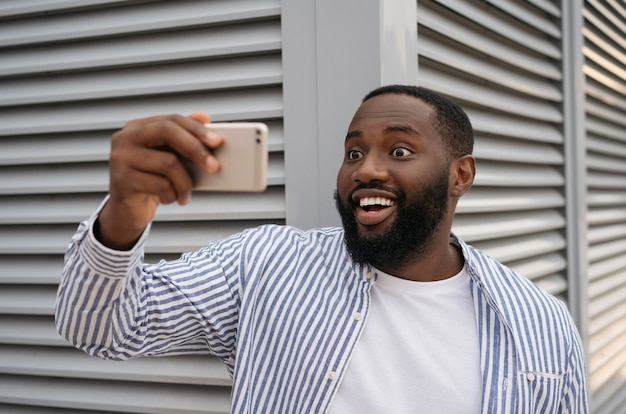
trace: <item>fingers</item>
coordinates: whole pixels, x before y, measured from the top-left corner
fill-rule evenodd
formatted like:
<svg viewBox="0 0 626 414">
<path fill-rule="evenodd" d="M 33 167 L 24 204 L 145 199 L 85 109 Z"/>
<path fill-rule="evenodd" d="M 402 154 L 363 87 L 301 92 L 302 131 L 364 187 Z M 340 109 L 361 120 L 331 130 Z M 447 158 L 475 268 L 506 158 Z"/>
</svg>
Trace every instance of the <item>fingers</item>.
<svg viewBox="0 0 626 414">
<path fill-rule="evenodd" d="M 195 112 L 189 116 L 189 118 L 203 124 L 210 123 L 211 119 L 209 115 L 203 112 Z"/>
<path fill-rule="evenodd" d="M 193 184 L 191 178 L 185 169 L 179 158 L 175 153 L 159 149 L 139 148 L 135 151 L 116 151 L 111 153 L 111 182 L 119 186 L 127 194 L 143 193 L 156 195 L 162 204 L 166 204 L 177 201 L 181 204 L 186 204 Z"/>
<path fill-rule="evenodd" d="M 174 201 L 184 204 L 188 201 L 192 185 L 192 180 L 179 157 L 187 158 L 207 172 L 212 173 L 218 171 L 221 166 L 210 150 L 220 146 L 223 141 L 220 135 L 208 130 L 203 124 L 210 121 L 210 117 L 203 113 L 196 113 L 187 118 L 179 115 L 159 116 L 130 121 L 124 128 L 113 135 L 111 142 L 110 169 L 111 183 L 111 192 L 119 196 L 124 197 L 142 193 L 157 196 L 161 203 L 170 203 Z"/>
<path fill-rule="evenodd" d="M 113 138 L 115 143 L 116 138 L 120 137 L 124 140 L 130 140 L 130 143 L 138 146 L 152 148 L 166 148 L 190 160 L 209 172 L 215 172 L 216 160 L 208 150 L 221 146 L 222 138 L 214 132 L 207 129 L 204 125 L 189 118 L 176 115 L 167 116 L 148 118 L 131 122 Z"/>
</svg>

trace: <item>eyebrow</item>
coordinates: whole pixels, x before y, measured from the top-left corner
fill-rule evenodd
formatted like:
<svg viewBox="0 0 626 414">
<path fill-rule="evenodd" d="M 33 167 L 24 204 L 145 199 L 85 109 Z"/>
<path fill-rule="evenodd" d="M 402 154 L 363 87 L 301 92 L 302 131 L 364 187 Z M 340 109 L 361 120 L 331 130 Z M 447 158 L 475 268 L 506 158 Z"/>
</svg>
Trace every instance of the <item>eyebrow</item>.
<svg viewBox="0 0 626 414">
<path fill-rule="evenodd" d="M 385 128 L 385 133 L 391 132 L 395 132 L 397 131 L 406 133 L 412 135 L 418 135 L 418 131 L 413 128 L 412 126 L 403 124 L 400 124 L 396 125 L 391 125 Z"/>
<path fill-rule="evenodd" d="M 399 124 L 387 126 L 384 130 L 385 133 L 398 132 L 402 132 L 411 135 L 419 135 L 419 132 L 409 125 Z M 362 131 L 358 130 L 354 130 L 356 131 L 351 131 L 347 133 L 345 140 L 346 141 L 353 138 L 359 138 L 363 136 Z"/>
<path fill-rule="evenodd" d="M 345 142 L 352 138 L 357 138 L 362 137 L 363 133 L 359 130 L 354 130 L 356 131 L 352 131 L 348 132 L 345 138 Z"/>
</svg>

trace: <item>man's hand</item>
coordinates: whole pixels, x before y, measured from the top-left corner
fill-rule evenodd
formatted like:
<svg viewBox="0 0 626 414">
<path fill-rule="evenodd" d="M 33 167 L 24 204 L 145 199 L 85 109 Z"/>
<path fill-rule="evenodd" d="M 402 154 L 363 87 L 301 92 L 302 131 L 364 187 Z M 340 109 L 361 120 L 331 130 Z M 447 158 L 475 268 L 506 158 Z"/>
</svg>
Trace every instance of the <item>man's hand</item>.
<svg viewBox="0 0 626 414">
<path fill-rule="evenodd" d="M 122 129 L 114 134 L 111 141 L 111 150 L 109 162 L 110 178 L 109 190 L 110 198 L 100 215 L 95 229 L 97 238 L 108 247 L 122 250 L 131 248 L 154 217 L 159 203 L 168 204 L 176 201 L 182 205 L 188 203 L 191 196 L 192 180 L 178 157 L 187 158 L 209 173 L 216 173 L 220 167 L 218 160 L 212 155 L 211 150 L 223 144 L 223 138 L 202 125 L 211 121 L 206 113 L 196 113 L 188 117 L 177 115 L 159 116 L 135 120 L 130 122 Z"/>
</svg>

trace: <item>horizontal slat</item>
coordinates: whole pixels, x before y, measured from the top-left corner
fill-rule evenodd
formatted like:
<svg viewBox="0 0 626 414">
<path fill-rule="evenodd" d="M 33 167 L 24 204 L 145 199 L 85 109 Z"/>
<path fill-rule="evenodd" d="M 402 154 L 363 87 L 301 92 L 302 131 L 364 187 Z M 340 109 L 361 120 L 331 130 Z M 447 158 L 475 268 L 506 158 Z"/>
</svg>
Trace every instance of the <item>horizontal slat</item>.
<svg viewBox="0 0 626 414">
<path fill-rule="evenodd" d="M 565 203 L 563 195 L 557 189 L 547 188 L 505 188 L 476 186 L 461 198 L 456 210 L 457 214 L 489 212 L 514 211 L 523 211 L 556 207 L 562 207 Z"/>
<path fill-rule="evenodd" d="M 76 224 L 70 225 L 58 225 L 4 226 L 0 227 L 0 255 L 7 255 L 16 254 L 20 255 L 39 254 L 63 254 L 69 242 L 72 235 L 75 232 Z"/>
<path fill-rule="evenodd" d="M 128 120 L 162 114 L 176 113 L 190 114 L 200 110 L 210 113 L 214 122 L 226 121 L 249 120 L 255 119 L 263 121 L 282 117 L 282 90 L 280 86 L 262 88 L 255 88 L 169 96 L 165 99 L 145 98 L 76 103 L 61 105 L 49 105 L 18 107 L 0 110 L 0 136 L 79 131 L 92 131 L 100 129 L 111 130 L 121 128 Z"/>
<path fill-rule="evenodd" d="M 557 169 L 551 166 L 543 165 L 521 164 L 501 162 L 493 162 L 479 159 L 477 163 L 476 171 L 476 176 L 474 185 L 481 186 L 522 187 L 543 187 L 562 186 L 564 182 L 564 178 L 561 172 Z"/>
<path fill-rule="evenodd" d="M 593 66 L 589 65 L 583 67 L 583 72 L 586 76 L 585 90 L 587 97 L 585 102 L 588 113 L 603 118 L 605 118 L 617 124 L 625 124 L 619 117 L 619 111 L 623 112 L 626 108 L 626 99 L 623 98 L 626 93 L 626 88 L 623 84 L 625 79 L 608 74 L 604 71 Z"/>
<path fill-rule="evenodd" d="M 506 264 L 516 261 L 525 259 L 529 259 L 564 249 L 566 244 L 563 235 L 557 231 L 548 231 L 550 232 L 537 233 L 509 238 L 503 238 L 499 239 L 479 241 L 473 244 L 490 256 Z"/>
<path fill-rule="evenodd" d="M 277 1 L 218 1 L 204 2 L 179 0 L 175 2 L 126 2 L 122 8 L 103 8 L 91 9 L 85 8 L 73 13 L 47 13 L 41 17 L 29 16 L 22 20 L 14 19 L 4 22 L 0 28 L 0 46 L 23 46 L 28 44 L 56 42 L 81 38 L 91 38 L 133 33 L 138 33 L 158 30 L 163 31 L 188 27 L 271 17 L 279 15 L 280 7 Z"/>
<path fill-rule="evenodd" d="M 108 163 L 89 163 L 36 165 L 32 166 L 12 166 L 0 167 L 0 176 L 3 177 L 0 183 L 0 195 L 52 194 L 107 192 L 109 187 L 109 176 Z M 284 185 L 285 181 L 283 153 L 270 153 L 268 162 L 267 177 L 268 186 L 279 185 Z"/>
<path fill-rule="evenodd" d="M 146 248 L 149 253 L 177 253 L 189 250 L 194 250 L 205 245 L 210 241 L 215 241 L 251 227 L 267 223 L 285 224 L 283 220 L 276 219 L 267 220 L 200 222 L 158 222 L 154 223 Z M 3 226 L 0 235 L 0 254 L 63 254 L 76 228 L 75 224 L 69 225 L 13 226 Z"/>
<path fill-rule="evenodd" d="M 224 364 L 216 358 L 209 356 L 174 356 L 135 358 L 125 361 L 108 361 L 90 356 L 83 352 L 69 346 L 56 348 L 0 345 L 0 353 L 3 357 L 0 361 L 0 373 L 71 378 L 172 383 L 221 386 L 230 386 L 232 382 Z"/>
<path fill-rule="evenodd" d="M 164 222 L 154 223 L 150 236 L 146 243 L 146 252 L 151 253 L 176 253 L 196 250 L 204 246 L 210 242 L 214 242 L 249 228 L 268 223 L 285 224 L 280 220 L 269 220 L 264 222 L 258 221 L 222 221 L 214 223 L 198 222 L 173 222 L 175 223 Z"/>
<path fill-rule="evenodd" d="M 484 136 L 477 135 L 474 150 L 474 154 L 477 158 L 494 160 L 542 164 L 563 165 L 564 159 L 562 152 L 556 147 L 542 143 L 504 139 L 496 137 Z"/>
<path fill-rule="evenodd" d="M 622 355 L 626 355 L 626 323 L 621 323 L 611 326 L 609 330 L 600 334 L 596 335 L 590 343 L 590 349 L 596 349 L 596 352 L 590 352 L 589 365 L 589 371 L 592 377 L 601 371 L 604 371 L 604 375 L 611 375 L 615 372 L 621 370 L 620 361 L 626 366 L 626 358 Z"/>
<path fill-rule="evenodd" d="M 472 102 L 499 111 L 514 114 L 519 117 L 526 117 L 547 122 L 562 123 L 562 115 L 557 106 L 542 99 L 538 99 L 530 96 L 517 94 L 510 90 L 496 87 L 488 88 L 472 79 L 466 79 L 448 73 L 451 69 L 426 61 L 420 63 L 420 85 L 467 102 Z M 455 66 L 453 70 L 459 70 Z"/>
<path fill-rule="evenodd" d="M 0 80 L 0 107 L 30 104 L 55 103 L 79 100 L 90 100 L 147 95 L 193 92 L 230 88 L 255 87 L 281 83 L 282 73 L 280 53 L 196 62 L 187 62 L 140 67 L 124 68 L 78 73 L 67 73 L 29 78 Z"/>
<path fill-rule="evenodd" d="M 567 282 L 562 274 L 555 274 L 566 269 L 566 262 L 562 252 L 556 252 L 554 253 L 546 254 L 525 259 L 506 264 L 520 274 L 521 274 L 541 285 L 542 278 L 547 278 L 546 284 L 553 287 L 557 285 L 561 290 L 554 292 L 549 292 L 554 294 L 563 292 L 567 286 Z"/>
<path fill-rule="evenodd" d="M 613 41 L 621 46 L 626 47 L 626 39 L 624 39 L 623 34 L 626 30 L 625 24 L 616 16 L 614 16 L 614 12 L 607 8 L 601 3 L 595 0 L 588 0 L 586 5 L 594 7 L 583 7 L 582 13 L 586 21 L 585 27 L 592 29 L 594 28 Z"/>
<path fill-rule="evenodd" d="M 49 0 L 5 0 L 0 3 L 0 17 L 16 17 L 22 15 L 42 14 L 47 15 L 52 12 L 92 6 L 102 7 L 103 5 L 127 2 L 127 0 L 57 0 L 53 2 Z"/>
<path fill-rule="evenodd" d="M 538 278 L 531 278 L 531 280 L 541 288 L 547 292 L 551 294 L 564 301 L 565 301 L 564 297 L 568 291 L 568 282 L 563 273 L 556 274 L 552 274 Z M 524 274 L 522 269 L 519 273 Z M 565 263 L 565 259 L 561 260 Z M 519 269 L 515 269 L 516 271 Z"/>
<path fill-rule="evenodd" d="M 587 183 L 590 188 L 599 188 L 613 190 L 622 190 L 626 189 L 626 181 L 623 175 L 618 174 L 600 173 L 589 169 L 587 177 Z"/>
<path fill-rule="evenodd" d="M 25 286 L 5 285 L 0 288 L 0 313 L 7 315 L 46 315 L 53 316 L 54 312 L 57 288 L 54 286 Z"/>
<path fill-rule="evenodd" d="M 9 76 L 92 69 L 97 68 L 139 65 L 178 60 L 222 57 L 253 53 L 281 51 L 280 26 L 277 21 L 263 21 L 212 27 L 204 27 L 178 31 L 176 37 L 166 31 L 127 36 L 122 36 L 103 39 L 92 39 L 84 42 L 58 43 L 31 47 L 0 50 L 0 60 L 4 63 L 0 69 L 0 76 Z"/>
<path fill-rule="evenodd" d="M 225 387 L 221 388 L 187 385 L 144 383 L 133 383 L 113 381 L 91 381 L 9 375 L 1 375 L 0 380 L 0 401 L 16 404 L 20 403 L 43 406 L 101 410 L 108 412 L 116 412 L 166 414 L 176 413 L 181 414 L 224 414 L 229 412 L 230 390 Z"/>
<path fill-rule="evenodd" d="M 593 393 L 602 383 L 602 388 L 609 387 L 605 384 L 610 384 L 616 382 L 619 384 L 619 388 L 615 390 L 611 400 L 598 401 L 594 397 L 592 405 L 591 412 L 599 414 L 609 414 L 620 413 L 620 410 L 624 407 L 623 403 L 626 399 L 623 395 L 623 390 L 626 383 L 621 374 L 626 371 L 626 352 L 623 352 L 614 357 L 610 364 L 606 364 L 602 369 L 590 373 L 589 377 L 590 389 Z M 599 407 L 601 403 L 606 403 L 606 409 Z"/>
<path fill-rule="evenodd" d="M 37 407 L 30 405 L 26 405 L 6 404 L 0 403 L 0 411 L 4 414 L 103 414 L 102 411 L 98 411 L 78 409 L 61 408 L 43 407 Z"/>
<path fill-rule="evenodd" d="M 599 225 L 626 223 L 626 208 L 620 208 L 620 206 L 616 206 L 615 208 L 606 208 L 589 209 L 586 216 L 589 224 L 593 226 Z"/>
<path fill-rule="evenodd" d="M 594 382 L 591 382 L 590 387 L 592 397 L 590 405 L 590 412 L 596 414 L 610 414 L 619 413 L 622 408 L 626 405 L 626 395 L 623 391 L 626 387 L 626 365 L 624 365 L 620 372 L 619 372 L 610 380 L 603 384 L 601 388 L 597 387 Z"/>
<path fill-rule="evenodd" d="M 37 285 L 35 284 L 55 284 L 59 282 L 63 266 L 63 257 L 60 255 L 39 256 L 13 255 L 0 255 L 0 290 L 3 284 Z M 68 239 L 65 243 L 69 243 Z"/>
<path fill-rule="evenodd" d="M 10 284 L 31 285 L 56 285 L 60 280 L 63 267 L 63 256 L 59 254 L 50 256 L 34 255 L 30 256 L 24 255 L 0 255 L 0 290 L 6 285 Z M 174 260 L 178 258 L 181 252 L 169 253 L 165 254 L 156 252 L 158 253 L 149 253 L 145 255 L 145 259 L 146 263 L 156 263 L 162 259 L 169 260 Z"/>
<path fill-rule="evenodd" d="M 64 346 L 68 344 L 56 331 L 54 323 L 54 318 L 49 316 L 39 316 L 25 315 L 27 316 L 13 315 L 8 316 L 0 314 L 0 344 L 27 345 Z"/>
<path fill-rule="evenodd" d="M 523 3 L 513 2 L 508 2 L 489 0 L 490 4 L 500 9 L 510 15 L 524 24 L 534 28 L 553 38 L 561 39 L 561 28 L 555 24 L 558 20 L 549 18 L 555 16 L 546 16 L 543 12 L 546 10 L 538 10 L 530 5 L 532 2 L 528 1 Z M 553 12 L 556 12 L 556 6 L 552 5 Z"/>
<path fill-rule="evenodd" d="M 28 136 L 20 136 L 17 140 L 13 137 L 0 137 L 0 166 L 44 164 L 68 164 L 78 162 L 108 161 L 111 135 L 116 131 L 88 131 Z M 284 131 L 282 120 L 264 120 L 269 129 L 268 142 L 268 149 L 269 153 L 284 151 Z"/>
<path fill-rule="evenodd" d="M 624 314 L 626 314 L 626 301 L 617 304 L 607 311 L 600 314 L 593 315 L 589 320 L 589 333 L 591 339 L 603 330 L 608 329 L 615 323 L 621 323 Z M 590 352 L 594 349 L 591 347 Z"/>
<path fill-rule="evenodd" d="M 593 99 L 591 99 L 588 94 L 588 98 L 585 102 L 585 109 L 587 113 L 596 117 L 602 119 L 606 122 L 612 123 L 619 126 L 626 126 L 626 121 L 623 116 L 624 110 L 620 108 L 616 108 L 609 106 L 604 102 L 600 103 L 595 102 Z M 607 96 L 607 100 L 611 101 L 614 95 L 609 95 L 611 96 Z"/>
<path fill-rule="evenodd" d="M 482 240 L 495 239 L 525 235 L 557 229 L 563 228 L 565 224 L 565 220 L 561 214 L 555 210 L 539 210 L 539 211 L 507 213 L 474 214 L 460 215 L 455 218 L 453 230 L 465 240 L 471 243 Z"/>
<path fill-rule="evenodd" d="M 152 235 L 148 240 L 148 249 L 153 253 L 170 253 L 181 252 L 189 249 L 193 250 L 203 245 L 208 241 L 222 238 L 251 226 L 261 224 L 259 221 L 242 222 L 225 221 L 214 223 L 203 223 L 189 222 L 184 224 L 172 224 L 168 225 L 156 223 L 153 227 Z M 0 235 L 0 254 L 62 254 L 75 230 L 76 225 L 49 225 L 47 226 L 4 226 Z"/>
<path fill-rule="evenodd" d="M 588 133 L 588 148 L 595 151 L 599 152 L 603 151 L 609 154 L 615 154 L 626 155 L 626 138 L 623 133 L 623 126 L 608 123 L 601 119 L 591 116 L 586 116 L 586 125 Z"/>
<path fill-rule="evenodd" d="M 590 208 L 611 207 L 617 207 L 621 206 L 626 205 L 626 191 L 615 191 L 608 192 L 594 189 L 590 189 L 587 193 L 587 204 Z"/>
<path fill-rule="evenodd" d="M 615 224 L 600 226 L 594 226 L 589 229 L 587 233 L 587 240 L 590 245 L 596 245 L 594 244 L 615 240 L 623 240 L 626 236 L 626 223 L 622 224 Z"/>
<path fill-rule="evenodd" d="M 110 150 L 110 137 L 113 131 L 86 131 L 75 133 L 49 134 L 33 136 L 22 136 L 18 138 L 8 136 L 0 137 L 0 166 L 59 163 L 106 161 Z"/>
<path fill-rule="evenodd" d="M 560 70 L 550 61 L 530 50 L 515 48 L 503 42 L 489 31 L 480 30 L 450 13 L 435 13 L 427 7 L 422 7 L 418 6 L 419 39 L 424 32 L 432 31 L 452 39 L 478 51 L 484 55 L 492 57 L 511 66 L 545 78 L 560 79 L 561 75 Z"/>
<path fill-rule="evenodd" d="M 108 171 L 106 163 L 64 164 L 26 166 L 10 166 L 0 168 L 0 176 L 4 177 L 0 185 L 0 195 L 37 194 L 75 192 L 106 192 L 108 188 Z"/>
<path fill-rule="evenodd" d="M 626 286 L 626 255 L 622 254 L 622 255 L 609 258 L 596 262 L 590 265 L 588 271 L 588 276 L 590 283 L 588 291 L 590 297 L 595 297 L 607 292 L 621 285 Z"/>
<path fill-rule="evenodd" d="M 618 60 L 614 60 L 606 54 L 611 52 L 611 50 L 603 50 L 600 52 L 585 46 L 583 50 L 587 63 L 584 69 L 585 75 L 601 84 L 608 86 L 613 91 L 622 93 L 626 92 L 626 86 L 619 84 L 619 79 L 626 80 L 626 70 L 623 69 L 623 56 L 621 62 Z M 589 92 L 597 97 L 600 94 Z M 587 85 L 592 89 L 594 85 Z M 599 67 L 596 69 L 592 66 Z"/>
<path fill-rule="evenodd" d="M 588 308 L 589 310 L 589 315 L 592 321 L 600 316 L 604 313 L 612 310 L 616 306 L 626 301 L 626 284 L 617 289 L 614 289 L 596 298 L 591 298 Z"/>
<path fill-rule="evenodd" d="M 626 267 L 626 234 L 623 238 L 609 241 L 605 243 L 596 243 L 589 246 L 587 255 L 590 263 L 596 262 L 604 259 L 613 257 L 617 258 L 621 257 L 624 262 L 624 267 Z"/>
<path fill-rule="evenodd" d="M 481 26 L 482 30 L 494 32 L 503 38 L 535 52 L 544 55 L 553 59 L 561 59 L 561 54 L 560 49 L 555 42 L 547 42 L 545 34 L 534 30 L 527 25 L 502 13 L 497 12 L 495 8 L 487 8 L 481 5 L 477 2 L 460 2 L 453 0 L 437 0 L 437 2 L 452 10 L 474 24 Z M 422 24 L 422 19 L 419 17 L 422 9 L 418 7 L 418 22 Z M 437 14 L 443 14 L 441 10 L 437 10 Z M 555 26 L 554 30 L 559 31 Z M 468 21 L 464 25 L 468 26 Z M 505 43 L 501 39 L 500 43 Z"/>
<path fill-rule="evenodd" d="M 527 0 L 527 2 L 534 5 L 553 17 L 558 18 L 562 17 L 560 6 L 556 4 L 551 0 Z"/>
<path fill-rule="evenodd" d="M 260 193 L 230 193 L 194 192 L 190 203 L 185 206 L 180 206 L 176 203 L 159 207 L 155 221 L 194 220 L 272 219 L 285 218 L 285 210 L 284 189 L 280 187 L 268 187 L 267 191 Z M 44 196 L 14 196 L 0 198 L 0 224 L 36 224 L 77 223 L 89 217 L 104 199 L 104 193 L 89 193 L 87 194 L 64 194 Z"/>
<path fill-rule="evenodd" d="M 477 138 L 482 139 L 486 134 L 514 138 L 534 142 L 557 144 L 564 143 L 563 134 L 556 125 L 533 119 L 519 117 L 514 114 L 495 112 L 469 104 L 464 104 L 464 108 L 470 119 Z"/>
<path fill-rule="evenodd" d="M 286 211 L 283 187 L 270 187 L 263 193 L 223 193 L 197 192 L 193 193 L 191 202 L 187 205 L 182 207 L 176 204 L 166 205 L 160 207 L 156 217 L 156 221 L 218 220 L 281 219 L 285 219 Z"/>
<path fill-rule="evenodd" d="M 592 316 L 594 331 L 594 338 L 602 323 L 602 330 L 610 323 L 611 325 L 620 324 L 626 329 L 626 319 L 623 312 L 620 316 L 615 313 L 614 307 L 621 308 L 620 302 L 617 301 L 623 296 L 626 285 L 624 282 L 623 277 L 626 273 L 622 272 L 593 282 L 590 287 L 589 297 L 594 301 L 600 302 L 601 306 L 595 306 Z M 612 303 L 612 307 L 607 307 L 605 302 Z"/>
<path fill-rule="evenodd" d="M 586 161 L 588 168 L 596 171 L 600 171 L 607 172 L 613 174 L 626 175 L 626 158 L 616 156 L 600 155 L 592 153 L 588 153 Z"/>
<path fill-rule="evenodd" d="M 617 207 L 621 206 L 626 205 L 626 192 L 613 192 L 609 193 L 603 192 L 599 192 L 591 190 L 588 194 L 587 201 L 589 208 L 612 207 Z"/>
<path fill-rule="evenodd" d="M 512 69 L 509 63 L 501 63 L 494 60 L 487 60 L 481 55 L 476 54 L 473 50 L 460 49 L 457 45 L 447 44 L 448 40 L 424 29 L 420 33 L 418 45 L 418 53 L 422 62 L 427 59 L 449 67 L 456 67 L 464 72 L 473 76 L 510 89 L 539 98 L 556 101 L 562 100 L 562 94 L 549 79 L 539 77 L 533 74 L 516 69 Z M 458 62 L 463 62 L 463 66 L 458 66 Z"/>
</svg>

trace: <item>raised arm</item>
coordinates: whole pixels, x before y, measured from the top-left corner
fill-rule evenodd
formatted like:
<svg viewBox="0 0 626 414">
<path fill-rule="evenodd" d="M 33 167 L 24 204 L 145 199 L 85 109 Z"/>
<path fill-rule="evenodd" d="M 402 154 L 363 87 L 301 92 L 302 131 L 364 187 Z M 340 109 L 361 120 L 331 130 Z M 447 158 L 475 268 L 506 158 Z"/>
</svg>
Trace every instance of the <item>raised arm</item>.
<svg viewBox="0 0 626 414">
<path fill-rule="evenodd" d="M 192 182 L 179 157 L 189 158 L 208 172 L 216 172 L 221 167 L 210 151 L 222 144 L 222 138 L 203 126 L 210 118 L 205 114 L 197 114 L 188 118 L 176 115 L 154 117 L 132 121 L 112 137 L 110 161 L 110 192 L 102 207 L 88 221 L 82 222 L 67 248 L 63 273 L 58 292 L 55 317 L 57 329 L 69 342 L 93 355 L 105 358 L 124 359 L 135 355 L 178 352 L 177 344 L 184 344 L 187 350 L 206 349 L 206 342 L 198 338 L 203 335 L 213 335 L 220 344 L 223 337 L 221 325 L 211 320 L 210 304 L 194 299 L 199 293 L 192 287 L 184 291 L 169 277 L 170 271 L 177 274 L 187 272 L 189 277 L 198 277 L 185 261 L 174 262 L 164 269 L 153 265 L 149 270 L 143 262 L 143 239 L 160 203 L 178 202 L 185 205 L 189 200 Z M 219 253 L 196 252 L 194 259 L 213 270 L 202 274 L 202 288 L 225 292 L 225 302 L 231 299 L 228 289 L 222 287 L 227 285 Z M 189 332 L 179 332 L 177 323 L 163 324 L 158 321 L 182 314 L 188 323 L 184 325 Z M 234 312 L 234 304 L 227 312 Z"/>
<path fill-rule="evenodd" d="M 209 173 L 218 171 L 220 166 L 218 160 L 211 154 L 211 150 L 222 145 L 222 137 L 204 127 L 210 119 L 208 115 L 203 113 L 197 113 L 189 117 L 177 115 L 159 116 L 131 121 L 122 129 L 113 135 L 111 143 L 110 163 L 110 196 L 94 227 L 96 238 L 106 246 L 118 250 L 127 250 L 133 246 L 154 217 L 158 205 L 175 202 L 187 204 L 191 196 L 192 180 L 180 160 L 180 156 L 188 158 Z"/>
</svg>

